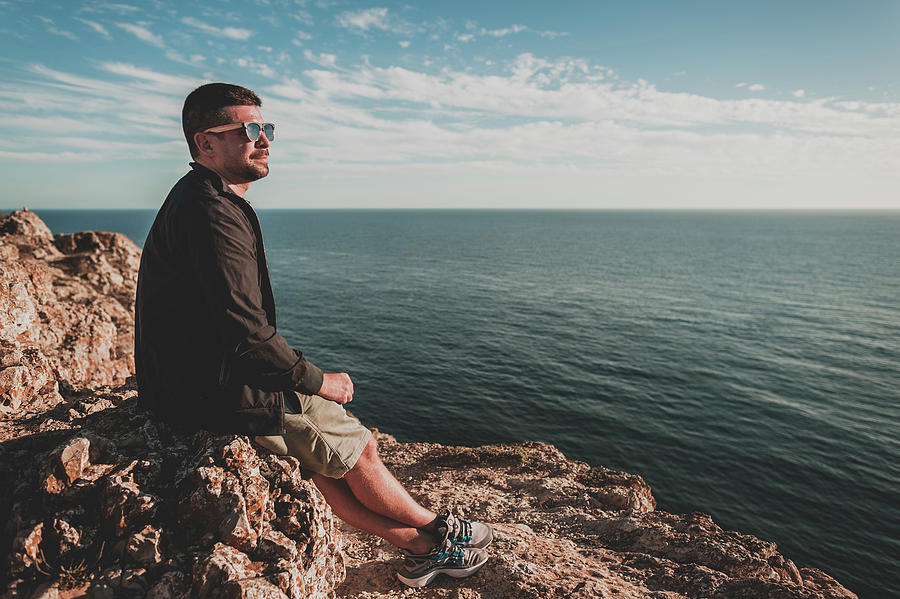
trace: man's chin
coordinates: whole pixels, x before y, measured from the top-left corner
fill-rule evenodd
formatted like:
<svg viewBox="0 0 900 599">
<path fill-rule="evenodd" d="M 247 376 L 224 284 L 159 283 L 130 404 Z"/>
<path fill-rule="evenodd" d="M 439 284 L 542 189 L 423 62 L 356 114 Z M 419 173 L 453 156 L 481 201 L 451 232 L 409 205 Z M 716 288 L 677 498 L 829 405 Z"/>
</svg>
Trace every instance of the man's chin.
<svg viewBox="0 0 900 599">
<path fill-rule="evenodd" d="M 267 176 L 269 172 L 269 165 L 266 163 L 258 163 L 256 164 L 247 165 L 244 170 L 242 170 L 240 174 L 245 183 L 249 183 Z"/>
</svg>

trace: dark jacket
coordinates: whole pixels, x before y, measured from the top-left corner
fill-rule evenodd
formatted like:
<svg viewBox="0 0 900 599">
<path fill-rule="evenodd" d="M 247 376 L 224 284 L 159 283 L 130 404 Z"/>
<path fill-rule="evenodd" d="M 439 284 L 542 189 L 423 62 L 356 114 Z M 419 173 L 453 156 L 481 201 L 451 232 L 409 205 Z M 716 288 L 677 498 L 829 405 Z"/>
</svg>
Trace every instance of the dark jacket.
<svg viewBox="0 0 900 599">
<path fill-rule="evenodd" d="M 258 218 L 248 202 L 224 188 L 220 177 L 205 167 L 192 162 L 192 170 L 174 185 L 160 210 L 144 245 L 139 272 L 135 310 L 135 356 L 140 404 L 170 422 L 187 428 L 260 435 L 284 434 L 284 398 L 281 391 L 296 389 L 311 395 L 319 391 L 323 373 L 289 345 L 276 329 L 275 306 Z"/>
</svg>

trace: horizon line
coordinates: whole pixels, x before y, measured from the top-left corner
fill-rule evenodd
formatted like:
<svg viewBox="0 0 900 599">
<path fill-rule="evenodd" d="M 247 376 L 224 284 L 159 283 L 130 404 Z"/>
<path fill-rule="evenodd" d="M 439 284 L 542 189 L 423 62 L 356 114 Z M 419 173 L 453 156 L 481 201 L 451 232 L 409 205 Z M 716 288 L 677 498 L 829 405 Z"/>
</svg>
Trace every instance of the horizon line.
<svg viewBox="0 0 900 599">
<path fill-rule="evenodd" d="M 840 208 L 830 207 L 812 208 L 790 207 L 780 208 L 776 207 L 758 208 L 733 207 L 729 208 L 683 207 L 585 208 L 559 208 L 500 207 L 470 208 L 438 207 L 412 208 L 386 207 L 316 207 L 294 208 L 267 208 L 254 206 L 254 211 L 261 212 L 291 211 L 298 212 L 307 211 L 356 212 L 527 212 L 736 212 L 900 212 L 900 208 L 868 207 Z M 96 212 L 137 212 L 158 211 L 160 207 L 144 207 L 122 208 L 100 207 L 73 208 L 65 207 L 48 207 L 34 208 L 23 206 L 18 208 L 0 207 L 0 213 L 7 214 L 21 210 L 33 212 L 45 211 Z"/>
</svg>

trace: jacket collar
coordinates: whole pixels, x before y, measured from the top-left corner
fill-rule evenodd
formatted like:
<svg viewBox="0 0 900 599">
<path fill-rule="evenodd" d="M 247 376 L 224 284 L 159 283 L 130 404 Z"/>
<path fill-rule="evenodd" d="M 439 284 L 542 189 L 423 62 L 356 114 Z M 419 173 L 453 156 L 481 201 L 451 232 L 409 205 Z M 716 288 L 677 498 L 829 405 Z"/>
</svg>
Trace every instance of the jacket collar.
<svg viewBox="0 0 900 599">
<path fill-rule="evenodd" d="M 210 182 L 213 187 L 220 195 L 224 195 L 244 201 L 246 201 L 238 195 L 226 188 L 222 179 L 216 172 L 203 165 L 196 162 L 190 162 L 189 165 L 198 175 Z"/>
</svg>

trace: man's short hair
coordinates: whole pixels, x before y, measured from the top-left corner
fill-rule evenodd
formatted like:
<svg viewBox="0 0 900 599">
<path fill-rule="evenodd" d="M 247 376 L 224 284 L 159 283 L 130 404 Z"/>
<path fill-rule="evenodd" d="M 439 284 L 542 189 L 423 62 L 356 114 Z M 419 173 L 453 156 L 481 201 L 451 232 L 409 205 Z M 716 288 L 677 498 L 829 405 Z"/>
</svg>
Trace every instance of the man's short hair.
<svg viewBox="0 0 900 599">
<path fill-rule="evenodd" d="M 201 86 L 192 91 L 186 98 L 182 113 L 182 121 L 184 133 L 188 144 L 191 156 L 197 159 L 199 151 L 194 141 L 194 135 L 198 132 L 216 126 L 230 123 L 231 117 L 222 110 L 228 106 L 261 106 L 262 101 L 253 91 L 240 86 L 223 83 L 209 83 Z"/>
</svg>

